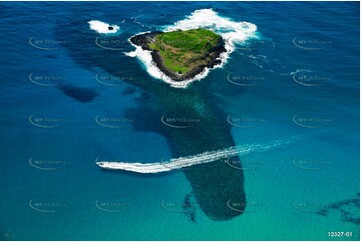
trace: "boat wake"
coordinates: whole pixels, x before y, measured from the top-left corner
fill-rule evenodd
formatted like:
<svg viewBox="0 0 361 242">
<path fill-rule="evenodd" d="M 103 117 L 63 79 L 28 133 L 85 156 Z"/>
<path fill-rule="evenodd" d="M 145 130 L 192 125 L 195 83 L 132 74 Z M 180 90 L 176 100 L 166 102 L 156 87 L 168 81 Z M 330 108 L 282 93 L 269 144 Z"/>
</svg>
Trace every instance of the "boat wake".
<svg viewBox="0 0 361 242">
<path fill-rule="evenodd" d="M 212 9 L 203 9 L 194 11 L 190 16 L 169 26 L 165 26 L 160 30 L 167 32 L 178 30 L 187 30 L 201 28 L 209 29 L 222 36 L 225 41 L 225 47 L 227 51 L 222 53 L 220 57 L 221 61 L 221 64 L 215 66 L 211 69 L 222 67 L 226 62 L 230 54 L 235 50 L 236 46 L 243 43 L 252 38 L 259 38 L 256 33 L 257 31 L 257 26 L 248 22 L 236 22 L 224 17 L 220 16 Z M 209 68 L 205 68 L 203 72 L 190 79 L 182 81 L 175 81 L 163 74 L 153 61 L 151 55 L 151 51 L 145 50 L 138 46 L 132 44 L 136 49 L 133 51 L 125 54 L 131 57 L 137 57 L 145 66 L 149 74 L 155 78 L 160 79 L 168 83 L 173 87 L 180 88 L 186 88 L 191 82 L 205 78 L 209 72 Z"/>
<path fill-rule="evenodd" d="M 99 161 L 99 156 L 96 160 L 96 164 L 102 168 L 106 169 L 117 170 L 122 170 L 134 172 L 139 173 L 157 173 L 170 171 L 192 166 L 197 165 L 209 163 L 216 161 L 220 159 L 226 159 L 236 155 L 243 155 L 255 152 L 262 152 L 270 150 L 275 149 L 290 142 L 291 141 L 277 141 L 272 144 L 268 145 L 256 145 L 240 146 L 230 147 L 226 149 L 214 151 L 210 151 L 195 155 L 191 156 L 170 159 L 170 160 L 166 162 L 146 163 L 140 163 L 136 162 L 134 163 L 114 161 Z"/>
</svg>

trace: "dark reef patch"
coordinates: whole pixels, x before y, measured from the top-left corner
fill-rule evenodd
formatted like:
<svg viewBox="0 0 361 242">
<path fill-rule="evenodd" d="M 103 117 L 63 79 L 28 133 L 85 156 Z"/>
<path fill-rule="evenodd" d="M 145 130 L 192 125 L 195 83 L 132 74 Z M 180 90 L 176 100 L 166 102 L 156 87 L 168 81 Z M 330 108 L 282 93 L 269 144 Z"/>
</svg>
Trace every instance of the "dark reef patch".
<svg viewBox="0 0 361 242">
<path fill-rule="evenodd" d="M 330 204 L 322 208 L 315 213 L 322 216 L 326 216 L 332 211 L 337 211 L 340 213 L 340 217 L 341 221 L 346 222 L 352 223 L 358 225 L 360 224 L 360 204 L 359 193 L 357 197 L 357 198 L 348 199 L 338 202 Z"/>
<path fill-rule="evenodd" d="M 91 102 L 94 98 L 98 96 L 98 93 L 95 91 L 91 89 L 87 88 L 78 87 L 71 85 L 59 85 L 58 88 L 60 90 L 66 95 L 80 102 L 84 103 Z"/>
<path fill-rule="evenodd" d="M 196 219 L 195 214 L 196 210 L 196 206 L 192 199 L 192 194 L 187 194 L 182 204 L 182 208 L 186 216 L 188 217 L 189 221 L 196 223 Z"/>
</svg>

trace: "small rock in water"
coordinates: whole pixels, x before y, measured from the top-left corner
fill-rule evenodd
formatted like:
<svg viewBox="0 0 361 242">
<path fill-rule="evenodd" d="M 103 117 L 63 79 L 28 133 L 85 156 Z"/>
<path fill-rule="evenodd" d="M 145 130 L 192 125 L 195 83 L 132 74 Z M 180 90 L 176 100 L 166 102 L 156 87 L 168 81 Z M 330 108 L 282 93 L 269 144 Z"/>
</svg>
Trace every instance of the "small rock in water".
<svg viewBox="0 0 361 242">
<path fill-rule="evenodd" d="M 109 25 L 108 30 L 114 30 L 114 27 L 110 26 Z"/>
</svg>

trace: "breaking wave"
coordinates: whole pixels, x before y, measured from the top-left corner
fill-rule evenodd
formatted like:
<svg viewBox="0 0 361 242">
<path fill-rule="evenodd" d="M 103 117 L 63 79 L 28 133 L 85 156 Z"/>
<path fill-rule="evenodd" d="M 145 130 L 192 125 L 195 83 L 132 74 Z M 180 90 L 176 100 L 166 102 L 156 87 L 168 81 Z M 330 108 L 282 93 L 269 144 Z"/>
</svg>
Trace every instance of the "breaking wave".
<svg viewBox="0 0 361 242">
<path fill-rule="evenodd" d="M 97 158 L 96 163 L 100 167 L 105 169 L 118 170 L 122 170 L 134 172 L 139 173 L 157 173 L 175 170 L 196 165 L 210 163 L 220 159 L 224 159 L 229 158 L 236 155 L 243 155 L 255 152 L 261 152 L 270 150 L 275 149 L 290 142 L 291 141 L 277 141 L 272 144 L 268 145 L 257 145 L 239 146 L 231 147 L 221 150 L 214 151 L 210 151 L 195 155 L 184 157 L 170 159 L 168 162 L 144 163 L 135 162 L 135 163 L 112 161 L 99 161 L 99 157 Z"/>
<path fill-rule="evenodd" d="M 167 32 L 178 30 L 185 30 L 201 28 L 209 29 L 222 36 L 225 41 L 225 47 L 227 51 L 221 54 L 220 58 L 222 62 L 218 65 L 215 66 L 211 69 L 222 67 L 226 62 L 230 54 L 236 49 L 237 44 L 241 44 L 252 38 L 258 38 L 257 33 L 257 25 L 247 22 L 235 22 L 225 17 L 219 16 L 213 9 L 200 9 L 202 10 L 197 10 L 183 20 L 178 21 L 169 26 L 165 26 L 160 30 Z M 150 51 L 144 50 L 140 47 L 133 45 L 137 50 L 125 54 L 131 57 L 136 57 L 140 59 L 146 67 L 149 74 L 155 78 L 160 79 L 168 83 L 173 87 L 180 88 L 184 88 L 194 81 L 203 79 L 209 72 L 209 68 L 205 68 L 204 72 L 201 73 L 190 79 L 179 82 L 173 80 L 161 72 L 161 71 L 152 60 L 151 53 Z"/>
<path fill-rule="evenodd" d="M 115 25 L 111 25 L 107 23 L 96 20 L 92 20 L 88 22 L 90 28 L 98 33 L 103 34 L 114 34 L 118 32 L 120 28 L 119 26 Z"/>
</svg>

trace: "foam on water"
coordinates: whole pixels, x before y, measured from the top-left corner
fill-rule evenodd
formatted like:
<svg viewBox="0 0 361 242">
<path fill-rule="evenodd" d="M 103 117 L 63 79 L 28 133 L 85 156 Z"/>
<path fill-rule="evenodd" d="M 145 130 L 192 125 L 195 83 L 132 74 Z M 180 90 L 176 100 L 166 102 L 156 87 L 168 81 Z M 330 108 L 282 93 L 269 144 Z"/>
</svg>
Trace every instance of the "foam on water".
<svg viewBox="0 0 361 242">
<path fill-rule="evenodd" d="M 236 48 L 237 44 L 241 44 L 251 38 L 258 38 L 257 33 L 257 26 L 248 22 L 236 22 L 224 17 L 220 16 L 212 9 L 200 9 L 202 10 L 197 10 L 183 20 L 178 21 L 172 25 L 163 27 L 161 30 L 167 32 L 178 30 L 187 30 L 201 28 L 209 29 L 222 36 L 225 41 L 225 47 L 227 51 L 220 55 L 220 59 L 222 60 L 221 64 L 214 66 L 214 68 L 222 67 L 226 62 L 229 56 Z M 144 50 L 140 47 L 135 46 L 136 50 L 125 54 L 131 57 L 138 57 L 144 64 L 149 74 L 154 77 L 162 80 L 171 85 L 172 87 L 183 88 L 187 87 L 191 82 L 203 79 L 209 72 L 209 68 L 205 68 L 205 70 L 191 79 L 178 82 L 173 80 L 161 72 L 161 71 L 152 60 L 151 52 L 147 50 Z"/>
<path fill-rule="evenodd" d="M 98 33 L 103 34 L 113 34 L 117 33 L 120 28 L 119 26 L 115 25 L 111 25 L 107 23 L 99 21 L 100 20 L 92 20 L 88 22 L 90 28 Z M 111 29 L 108 28 L 110 27 Z"/>
<path fill-rule="evenodd" d="M 288 141 L 277 141 L 272 144 L 268 145 L 254 145 L 240 146 L 230 147 L 226 149 L 214 151 L 209 151 L 199 154 L 191 156 L 176 158 L 174 158 L 167 162 L 145 163 L 141 163 L 137 162 L 133 163 L 126 162 L 106 161 L 96 161 L 97 165 L 105 169 L 119 170 L 123 170 L 140 173 L 157 173 L 175 170 L 196 165 L 210 163 L 222 159 L 229 158 L 236 155 L 243 155 L 248 154 L 254 152 L 260 152 L 269 150 L 274 149 L 290 142 Z"/>
</svg>

